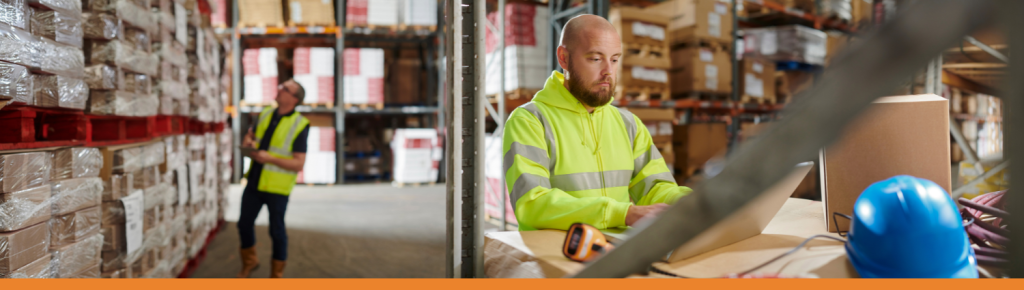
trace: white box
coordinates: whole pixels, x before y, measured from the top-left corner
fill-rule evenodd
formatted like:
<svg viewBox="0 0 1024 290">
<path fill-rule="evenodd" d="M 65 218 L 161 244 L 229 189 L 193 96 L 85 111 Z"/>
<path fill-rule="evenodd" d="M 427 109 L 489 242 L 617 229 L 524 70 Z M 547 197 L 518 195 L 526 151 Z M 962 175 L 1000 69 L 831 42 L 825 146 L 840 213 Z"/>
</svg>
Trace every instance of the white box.
<svg viewBox="0 0 1024 290">
<path fill-rule="evenodd" d="M 434 161 L 433 151 L 438 138 L 436 129 L 396 129 L 391 145 L 394 155 L 394 161 L 393 165 L 394 181 L 400 183 L 422 183 L 436 181 L 438 173 L 438 163 Z"/>
</svg>

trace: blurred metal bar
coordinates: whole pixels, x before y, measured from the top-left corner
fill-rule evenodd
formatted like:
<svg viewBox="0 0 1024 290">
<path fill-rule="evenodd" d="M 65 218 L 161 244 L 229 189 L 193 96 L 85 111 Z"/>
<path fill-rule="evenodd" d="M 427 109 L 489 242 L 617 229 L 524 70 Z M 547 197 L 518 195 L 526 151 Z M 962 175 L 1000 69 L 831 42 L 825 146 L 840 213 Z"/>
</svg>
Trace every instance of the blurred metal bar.
<svg viewBox="0 0 1024 290">
<path fill-rule="evenodd" d="M 984 182 L 984 180 L 989 178 L 1008 167 L 1010 163 L 1009 160 L 1005 160 L 996 166 L 987 171 L 982 173 L 975 179 L 954 190 L 952 194 L 953 197 L 958 197 L 964 194 L 968 190 L 972 188 L 978 184 Z M 977 167 L 977 170 L 982 170 L 982 167 Z"/>
<path fill-rule="evenodd" d="M 995 49 L 979 41 L 971 36 L 966 36 L 965 39 L 970 43 L 978 47 L 983 51 L 1000 60 L 1006 63 L 1009 63 L 1009 58 L 1004 55 Z"/>
<path fill-rule="evenodd" d="M 506 17 L 505 13 L 506 0 L 498 0 L 498 13 L 497 17 L 498 25 L 498 49 L 500 61 L 499 84 L 499 90 L 497 98 L 497 117 L 495 120 L 497 126 L 493 135 L 502 136 L 505 123 L 505 89 L 506 68 L 505 41 Z M 506 186 L 504 173 L 499 174 L 499 188 L 494 190 L 501 194 L 500 212 L 501 230 L 507 229 L 506 213 L 506 206 L 508 195 L 505 191 Z M 504 146 L 499 142 L 499 146 Z"/>
<path fill-rule="evenodd" d="M 461 229 L 460 225 L 461 215 L 459 204 L 463 190 L 462 185 L 462 133 L 463 128 L 462 119 L 462 109 L 463 51 L 462 46 L 464 42 L 462 32 L 463 13 L 462 0 L 445 0 L 444 5 L 444 17 L 446 24 L 445 50 L 447 62 L 446 74 L 447 90 L 444 95 L 447 100 L 445 106 L 446 138 L 446 175 L 450 178 L 446 184 L 447 193 L 446 198 L 446 277 L 451 278 L 462 277 L 462 264 Z"/>
<path fill-rule="evenodd" d="M 645 222 L 628 231 L 630 237 L 618 247 L 589 265 L 574 276 L 581 278 L 621 277 L 645 271 L 651 264 L 745 205 L 784 177 L 798 163 L 815 159 L 819 150 L 835 141 L 839 136 L 842 128 L 853 120 L 877 98 L 890 93 L 900 84 L 900 80 L 925 66 L 931 58 L 989 20 L 994 11 L 992 1 L 936 0 L 914 6 L 867 37 L 865 41 L 850 43 L 850 52 L 835 59 L 830 70 L 825 72 L 823 80 L 787 108 L 783 118 L 758 138 L 740 145 L 721 174 L 697 185 L 693 194 L 681 199 L 654 220 Z"/>
<path fill-rule="evenodd" d="M 242 131 L 243 126 L 241 120 L 245 117 L 240 111 L 240 105 L 243 90 L 241 60 L 243 51 L 241 46 L 238 22 L 239 18 L 238 3 L 233 3 L 231 14 L 232 37 L 231 41 L 232 45 L 231 59 L 232 63 L 232 104 L 235 110 L 232 120 L 233 141 L 232 156 L 233 170 L 232 181 L 236 183 L 240 182 L 243 169 L 243 158 L 239 149 L 244 135 Z"/>
<path fill-rule="evenodd" d="M 1009 63 L 1008 75 L 1004 80 L 1004 91 L 1009 93 L 1003 96 L 1004 108 L 1003 114 L 1004 120 L 1004 156 L 1006 160 L 1018 160 L 1024 149 L 1024 115 L 1024 82 L 1019 81 L 1024 77 L 1024 66 Z M 1007 34 L 1010 55 L 1020 56 L 1024 54 L 1024 28 L 1024 18 L 1019 15 L 1020 11 L 1024 11 L 1024 1 L 1010 0 L 1002 0 L 1000 8 L 1003 32 Z M 1011 278 L 1024 278 L 1024 230 L 1018 229 L 1010 232 L 1010 240 L 1014 242 L 1009 246 L 1010 254 L 1009 260 L 1011 264 L 1009 273 Z M 1010 225 L 1024 225 L 1024 198 L 1017 196 L 1006 199 L 1006 209 L 1011 215 L 1006 223 Z M 1024 174 L 1024 162 L 1015 162 L 1009 166 L 1009 172 L 1016 172 L 1017 176 Z M 1012 185 L 1012 173 L 1008 177 Z M 1021 195 L 1020 191 L 1015 191 L 1016 195 Z"/>
<path fill-rule="evenodd" d="M 335 49 L 335 91 L 335 104 L 339 104 L 334 109 L 335 148 L 336 176 L 335 184 L 345 184 L 345 158 L 344 154 L 346 113 L 343 106 L 344 102 L 344 54 L 346 34 L 342 32 L 336 34 Z M 338 25 L 345 25 L 346 7 L 343 2 L 335 6 L 335 15 Z"/>
<path fill-rule="evenodd" d="M 977 164 L 979 160 L 975 152 L 971 146 L 967 143 L 965 138 L 961 132 L 960 128 L 953 118 L 949 118 L 949 126 L 951 134 L 965 155 L 966 161 L 972 164 Z"/>
</svg>

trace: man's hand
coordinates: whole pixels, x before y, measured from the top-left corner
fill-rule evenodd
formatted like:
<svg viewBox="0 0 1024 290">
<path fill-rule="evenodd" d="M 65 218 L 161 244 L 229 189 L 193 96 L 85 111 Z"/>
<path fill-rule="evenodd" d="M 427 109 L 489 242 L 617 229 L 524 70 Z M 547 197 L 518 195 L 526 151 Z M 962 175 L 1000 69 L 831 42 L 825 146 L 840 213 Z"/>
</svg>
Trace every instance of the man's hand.
<svg viewBox="0 0 1024 290">
<path fill-rule="evenodd" d="M 270 159 L 271 158 L 272 158 L 267 151 L 261 150 L 260 150 L 253 153 L 252 159 L 257 162 L 263 164 L 267 164 Z"/>
<path fill-rule="evenodd" d="M 243 147 L 251 147 L 249 148 L 255 147 L 253 143 L 254 143 L 254 137 L 251 127 L 247 132 L 243 139 L 242 143 Z"/>
<path fill-rule="evenodd" d="M 625 222 L 627 226 L 633 226 L 637 222 L 642 219 L 646 217 L 652 217 L 657 215 L 667 208 L 670 205 L 662 203 L 646 206 L 638 206 L 634 205 L 629 208 L 626 215 Z"/>
</svg>

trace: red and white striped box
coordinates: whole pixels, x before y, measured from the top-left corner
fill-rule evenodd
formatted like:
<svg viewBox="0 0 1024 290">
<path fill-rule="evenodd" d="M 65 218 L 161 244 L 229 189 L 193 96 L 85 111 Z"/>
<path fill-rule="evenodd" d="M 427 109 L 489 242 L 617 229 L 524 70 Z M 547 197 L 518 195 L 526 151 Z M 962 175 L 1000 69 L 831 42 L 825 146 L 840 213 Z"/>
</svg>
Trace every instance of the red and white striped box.
<svg viewBox="0 0 1024 290">
<path fill-rule="evenodd" d="M 344 63 L 343 77 L 344 85 L 344 102 L 347 104 L 379 104 L 384 102 L 384 53 L 383 49 L 377 48 L 348 48 L 343 51 Z"/>
<path fill-rule="evenodd" d="M 277 65 L 277 52 L 276 48 L 255 48 L 244 50 L 242 59 L 243 79 L 243 87 L 244 101 L 250 103 L 268 103 L 274 101 L 277 95 L 278 74 Z"/>
<path fill-rule="evenodd" d="M 335 129 L 332 127 L 310 127 L 307 143 L 306 163 L 304 165 L 303 170 L 299 172 L 297 183 L 332 184 L 336 182 L 336 172 Z"/>
<path fill-rule="evenodd" d="M 438 162 L 435 161 L 434 154 L 435 145 L 438 141 L 438 135 L 436 129 L 396 129 L 394 137 L 391 143 L 391 147 L 394 154 L 393 162 L 394 177 L 394 181 L 400 183 L 423 183 L 436 181 L 438 174 Z"/>
<path fill-rule="evenodd" d="M 368 4 L 369 0 L 347 0 L 346 3 L 346 22 L 353 24 L 367 24 L 367 12 Z"/>
<path fill-rule="evenodd" d="M 317 47 L 313 48 L 306 47 L 295 49 L 293 58 L 294 62 L 294 79 L 305 89 L 306 95 L 304 103 L 333 103 L 335 98 L 335 79 L 334 66 L 335 60 L 334 49 Z"/>
</svg>

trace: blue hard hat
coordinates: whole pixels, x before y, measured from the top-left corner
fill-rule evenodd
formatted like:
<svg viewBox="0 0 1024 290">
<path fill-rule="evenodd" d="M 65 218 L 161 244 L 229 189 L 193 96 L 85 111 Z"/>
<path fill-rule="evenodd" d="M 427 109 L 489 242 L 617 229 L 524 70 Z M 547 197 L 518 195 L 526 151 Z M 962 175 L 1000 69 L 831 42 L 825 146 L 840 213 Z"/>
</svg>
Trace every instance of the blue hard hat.
<svg viewBox="0 0 1024 290">
<path fill-rule="evenodd" d="M 944 189 L 932 181 L 905 175 L 901 175 L 875 183 L 865 189 L 856 201 L 846 249 L 849 259 L 860 276 L 866 278 L 979 278 L 974 252 L 970 244 L 957 208 L 954 202 Z"/>
</svg>

